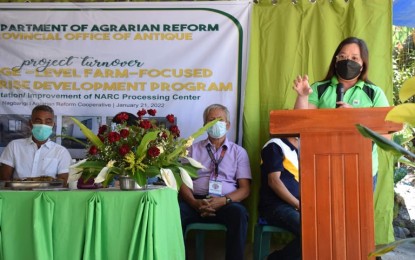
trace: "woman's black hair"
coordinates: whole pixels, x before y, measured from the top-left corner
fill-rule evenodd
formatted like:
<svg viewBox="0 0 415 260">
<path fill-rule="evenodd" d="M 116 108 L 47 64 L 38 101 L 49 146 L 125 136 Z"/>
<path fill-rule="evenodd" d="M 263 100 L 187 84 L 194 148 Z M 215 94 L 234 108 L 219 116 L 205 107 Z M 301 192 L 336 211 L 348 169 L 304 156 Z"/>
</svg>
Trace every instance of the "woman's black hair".
<svg viewBox="0 0 415 260">
<path fill-rule="evenodd" d="M 356 37 L 348 37 L 341 42 L 334 53 L 330 64 L 328 72 L 324 80 L 329 80 L 335 75 L 336 75 L 335 69 L 335 65 L 337 60 L 336 57 L 340 52 L 344 46 L 349 44 L 353 44 L 353 43 L 358 45 L 360 50 L 360 55 L 363 63 L 363 67 L 362 71 L 359 76 L 359 79 L 369 83 L 371 83 L 369 79 L 368 80 L 369 58 L 369 53 L 368 48 L 364 40 L 360 39 Z"/>
</svg>

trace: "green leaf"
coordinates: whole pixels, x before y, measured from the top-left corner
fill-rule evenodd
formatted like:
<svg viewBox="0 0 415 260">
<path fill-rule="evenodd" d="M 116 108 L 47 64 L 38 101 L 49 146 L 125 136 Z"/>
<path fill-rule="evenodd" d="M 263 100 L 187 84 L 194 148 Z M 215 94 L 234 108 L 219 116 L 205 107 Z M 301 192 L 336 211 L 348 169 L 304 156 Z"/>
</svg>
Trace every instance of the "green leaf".
<svg viewBox="0 0 415 260">
<path fill-rule="evenodd" d="M 102 183 L 103 187 L 108 187 L 109 183 L 113 180 L 114 176 L 109 174 L 108 175 L 105 181 Z"/>
<path fill-rule="evenodd" d="M 190 164 L 183 164 L 181 167 L 185 169 L 188 173 L 190 176 L 190 177 L 194 178 L 198 177 L 197 171 L 199 170 L 199 169 L 195 167 Z"/>
<path fill-rule="evenodd" d="M 402 102 L 404 102 L 408 100 L 410 98 L 415 95 L 415 77 L 411 77 L 413 78 L 410 78 L 405 81 L 400 89 L 399 93 L 399 97 Z"/>
<path fill-rule="evenodd" d="M 72 117 L 71 118 L 75 123 L 81 130 L 86 137 L 98 148 L 101 149 L 103 148 L 103 144 L 96 134 L 95 134 L 88 128 L 78 120 L 76 118 Z"/>
<path fill-rule="evenodd" d="M 79 140 L 78 139 L 71 136 L 65 135 L 56 135 L 56 137 L 59 137 L 63 139 L 69 139 L 78 143 L 84 146 L 85 147 L 89 146 L 88 145 L 88 144 Z"/>
<path fill-rule="evenodd" d="M 209 122 L 202 127 L 190 136 L 193 137 L 195 139 L 206 132 L 207 129 L 211 127 L 217 122 L 221 119 L 218 118 L 214 120 L 210 122 Z"/>
<path fill-rule="evenodd" d="M 154 132 L 149 132 L 144 135 L 138 148 L 137 149 L 136 154 L 139 158 L 140 157 L 146 153 L 148 144 L 152 141 L 156 139 L 160 131 L 152 131 Z"/>
<path fill-rule="evenodd" d="M 415 104 L 413 103 L 406 103 L 404 104 L 398 105 L 391 109 L 386 116 L 385 120 L 394 122 L 399 123 L 407 123 L 411 125 L 411 126 L 415 126 Z"/>
<path fill-rule="evenodd" d="M 89 177 L 93 176 L 97 176 L 104 166 L 105 167 L 107 164 L 107 162 L 103 161 L 85 161 L 85 162 L 81 164 L 76 168 L 81 168 L 86 170 L 88 171 L 88 175 Z M 123 173 L 122 169 L 121 169 L 117 167 L 111 167 L 108 172 L 108 176 L 111 174 L 121 174 Z M 106 182 L 108 182 L 108 178 L 107 177 Z"/>
<path fill-rule="evenodd" d="M 221 120 L 218 118 L 206 124 L 190 136 L 194 139 L 195 139 L 206 132 L 206 130 L 212 126 L 218 121 Z M 183 150 L 183 149 L 182 145 L 180 145 L 168 156 L 168 160 L 170 161 L 174 158 L 176 158 Z M 181 140 L 183 141 L 184 144 L 185 142 L 185 140 Z"/>
<path fill-rule="evenodd" d="M 174 165 L 170 165 L 169 167 L 166 167 L 170 169 L 175 176 L 178 175 L 176 176 L 180 176 L 180 168 L 179 170 L 178 166 Z"/>
<path fill-rule="evenodd" d="M 156 166 L 151 165 L 145 169 L 146 171 L 146 175 L 149 177 L 153 177 L 160 174 L 160 168 Z"/>
<path fill-rule="evenodd" d="M 372 130 L 360 124 L 357 124 L 356 126 L 359 132 L 365 137 L 369 138 L 375 142 L 379 147 L 386 151 L 390 152 L 394 155 L 407 155 L 412 157 L 415 158 L 415 154 L 412 153 L 396 143 L 378 134 Z"/>
<path fill-rule="evenodd" d="M 178 146 L 177 144 L 177 148 L 169 155 L 168 155 L 167 159 L 169 163 L 170 163 L 172 159 L 175 159 L 182 151 L 183 153 L 183 150 L 187 148 L 184 147 L 185 141 L 186 140 L 182 140 L 182 141 Z"/>
<path fill-rule="evenodd" d="M 118 167 L 111 167 L 109 170 L 108 174 L 113 174 L 122 175 L 124 172 L 124 170 Z"/>
<path fill-rule="evenodd" d="M 183 182 L 181 178 L 180 174 L 173 174 L 176 181 L 177 189 L 178 190 L 179 190 Z"/>
<path fill-rule="evenodd" d="M 78 168 L 94 168 L 101 169 L 106 166 L 107 162 L 103 161 L 86 161 L 78 166 L 80 167 Z"/>
<path fill-rule="evenodd" d="M 393 136 L 392 140 L 397 143 L 403 146 L 403 145 L 407 144 L 413 140 L 414 138 L 412 136 L 408 136 L 408 137 L 401 135 L 399 138 L 399 135 L 393 135 Z"/>
<path fill-rule="evenodd" d="M 130 176 L 135 179 L 137 183 L 140 187 L 144 187 L 147 183 L 147 178 L 145 174 L 141 171 L 136 172 L 133 176 Z"/>
<path fill-rule="evenodd" d="M 415 238 L 406 238 L 408 239 L 403 239 L 384 245 L 378 246 L 375 251 L 370 252 L 368 256 L 369 258 L 372 257 L 381 256 L 393 250 L 400 245 L 404 244 L 405 243 L 415 243 Z"/>
<path fill-rule="evenodd" d="M 415 162 L 413 162 L 407 158 L 403 156 L 402 156 L 396 161 L 404 164 L 405 164 L 412 167 L 415 167 Z"/>
</svg>

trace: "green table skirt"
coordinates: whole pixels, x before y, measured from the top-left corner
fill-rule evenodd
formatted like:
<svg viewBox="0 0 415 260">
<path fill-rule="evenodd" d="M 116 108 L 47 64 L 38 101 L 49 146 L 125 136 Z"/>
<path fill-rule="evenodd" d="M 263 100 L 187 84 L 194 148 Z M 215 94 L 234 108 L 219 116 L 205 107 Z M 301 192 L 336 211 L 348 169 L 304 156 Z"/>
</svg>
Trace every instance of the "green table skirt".
<svg viewBox="0 0 415 260">
<path fill-rule="evenodd" d="M 184 245 L 177 196 L 177 192 L 168 188 L 162 188 L 145 191 L 106 191 L 102 190 L 50 191 L 0 191 L 0 259 L 12 260 L 23 259 L 28 260 L 32 259 L 47 260 L 51 259 L 62 260 L 94 259 L 98 260 L 151 259 L 185 259 Z"/>
</svg>

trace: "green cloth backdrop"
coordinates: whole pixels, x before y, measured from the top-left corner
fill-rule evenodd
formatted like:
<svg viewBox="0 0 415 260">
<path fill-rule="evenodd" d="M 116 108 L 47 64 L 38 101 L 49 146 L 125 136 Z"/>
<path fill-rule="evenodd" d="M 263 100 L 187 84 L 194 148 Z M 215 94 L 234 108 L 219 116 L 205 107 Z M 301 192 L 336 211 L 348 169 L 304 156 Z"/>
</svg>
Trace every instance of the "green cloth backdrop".
<svg viewBox="0 0 415 260">
<path fill-rule="evenodd" d="M 294 105 L 296 94 L 292 88 L 294 78 L 300 74 L 308 74 L 311 82 L 323 79 L 326 75 L 331 58 L 340 41 L 349 36 L 354 36 L 364 39 L 368 45 L 370 58 L 369 78 L 384 90 L 392 105 L 392 13 L 391 0 L 349 0 L 347 4 L 344 0 L 323 0 L 317 1 L 311 0 L 278 0 L 274 5 L 269 1 L 261 1 L 253 6 L 249 63 L 247 84 L 245 96 L 243 131 L 244 129 L 243 145 L 247 150 L 250 157 L 253 176 L 252 189 L 248 204 L 250 209 L 250 235 L 258 216 L 257 209 L 259 197 L 260 175 L 260 151 L 262 147 L 269 138 L 269 114 L 270 110 L 287 109 L 292 109 Z M 376 245 L 393 241 L 392 217 L 393 205 L 393 181 L 390 164 L 380 170 L 377 191 L 383 191 L 375 193 L 375 227 Z"/>
</svg>

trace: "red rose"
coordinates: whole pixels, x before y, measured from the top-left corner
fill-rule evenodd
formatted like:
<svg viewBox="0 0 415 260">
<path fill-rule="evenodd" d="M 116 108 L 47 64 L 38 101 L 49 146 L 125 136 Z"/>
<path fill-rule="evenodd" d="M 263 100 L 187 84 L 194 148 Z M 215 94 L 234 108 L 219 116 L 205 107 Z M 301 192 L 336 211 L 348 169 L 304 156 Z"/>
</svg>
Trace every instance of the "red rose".
<svg viewBox="0 0 415 260">
<path fill-rule="evenodd" d="M 103 143 L 105 140 L 105 136 L 102 135 L 98 135 L 98 137 Z"/>
<path fill-rule="evenodd" d="M 116 116 L 115 121 L 117 124 L 121 124 L 128 120 L 129 117 L 127 113 L 123 112 L 120 113 Z"/>
<path fill-rule="evenodd" d="M 107 130 L 108 129 L 107 125 L 104 125 L 100 126 L 98 133 L 100 134 L 104 134 Z"/>
<path fill-rule="evenodd" d="M 173 124 L 175 122 L 175 118 L 173 114 L 170 114 L 166 116 L 166 118 L 168 121 L 169 122 Z"/>
<path fill-rule="evenodd" d="M 168 137 L 168 135 L 164 130 L 161 135 L 162 138 L 166 140 Z"/>
<path fill-rule="evenodd" d="M 116 132 L 110 132 L 108 135 L 108 139 L 109 143 L 113 143 L 119 141 L 120 139 L 120 134 Z"/>
<path fill-rule="evenodd" d="M 95 146 L 91 146 L 89 150 L 89 154 L 92 155 L 96 155 L 98 152 L 98 148 Z"/>
<path fill-rule="evenodd" d="M 180 135 L 180 131 L 177 125 L 172 125 L 169 129 L 171 133 L 172 133 L 174 137 L 179 137 Z"/>
<path fill-rule="evenodd" d="M 142 120 L 141 122 L 140 120 L 140 125 L 138 125 L 142 128 L 146 129 L 150 129 L 152 126 L 151 122 L 148 120 Z"/>
<path fill-rule="evenodd" d="M 151 158 L 155 158 L 155 157 L 159 156 L 160 152 L 159 148 L 158 148 L 154 146 L 150 147 L 148 150 L 148 154 Z"/>
<path fill-rule="evenodd" d="M 122 129 L 120 132 L 120 136 L 123 138 L 127 138 L 129 135 L 129 130 L 125 129 Z"/>
<path fill-rule="evenodd" d="M 148 112 L 147 113 L 152 116 L 155 116 L 156 114 L 156 109 L 150 109 L 146 111 Z"/>
<path fill-rule="evenodd" d="M 140 110 L 137 112 L 138 117 L 140 118 L 146 114 L 147 113 L 145 109 L 144 108 Z"/>
<path fill-rule="evenodd" d="M 119 154 L 122 156 L 126 155 L 129 151 L 130 153 L 130 148 L 127 144 L 123 144 L 119 149 Z"/>
</svg>

